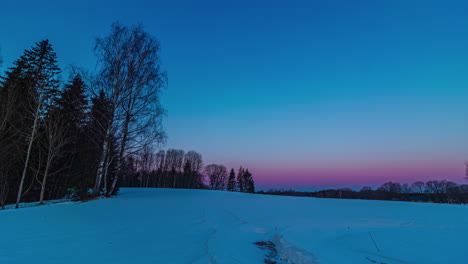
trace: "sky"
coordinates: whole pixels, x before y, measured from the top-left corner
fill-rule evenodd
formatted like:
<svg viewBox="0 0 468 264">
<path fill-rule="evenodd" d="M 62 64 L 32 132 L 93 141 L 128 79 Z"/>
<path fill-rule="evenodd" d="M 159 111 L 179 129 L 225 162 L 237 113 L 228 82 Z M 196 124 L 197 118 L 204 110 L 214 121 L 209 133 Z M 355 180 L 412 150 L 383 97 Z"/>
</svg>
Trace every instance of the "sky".
<svg viewBox="0 0 468 264">
<path fill-rule="evenodd" d="M 465 162 L 468 158 L 468 21 L 468 3 L 463 1 L 274 1 L 153 1 L 131 0 L 31 1 L 3 0 L 0 5 L 0 54 L 4 60 L 2 72 L 25 50 L 41 39 L 48 38 L 54 46 L 63 70 L 73 64 L 93 71 L 95 63 L 93 48 L 95 38 L 106 34 L 115 20 L 128 25 L 140 23 L 162 43 L 162 66 L 168 73 L 169 82 L 160 99 L 167 111 L 164 122 L 168 138 L 165 148 L 178 148 L 197 151 L 203 154 L 205 164 L 217 163 L 236 168 L 242 165 L 252 172 L 258 186 L 309 189 L 324 187 L 378 185 L 390 180 L 404 182 L 434 179 L 464 182 Z"/>
</svg>

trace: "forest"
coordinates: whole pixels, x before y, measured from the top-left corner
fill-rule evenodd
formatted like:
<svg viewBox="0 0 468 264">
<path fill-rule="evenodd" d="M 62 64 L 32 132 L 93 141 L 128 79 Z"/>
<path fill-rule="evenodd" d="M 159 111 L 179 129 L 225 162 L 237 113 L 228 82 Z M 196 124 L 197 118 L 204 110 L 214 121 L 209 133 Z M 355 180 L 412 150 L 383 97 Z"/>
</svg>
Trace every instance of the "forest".
<svg viewBox="0 0 468 264">
<path fill-rule="evenodd" d="M 142 25 L 126 26 L 115 22 L 106 36 L 96 38 L 94 50 L 97 63 L 94 73 L 74 65 L 63 71 L 59 67 L 58 56 L 49 40 L 41 40 L 21 55 L 6 72 L 0 75 L 0 208 L 14 203 L 18 209 L 20 203 L 37 201 L 42 205 L 46 200 L 63 199 L 82 200 L 100 196 L 111 196 L 118 191 L 119 186 L 132 187 L 198 188 L 247 192 L 255 192 L 252 174 L 246 169 L 240 168 L 236 176 L 232 168 L 228 176 L 226 166 L 215 164 L 204 166 L 202 156 L 198 152 L 173 149 L 162 150 L 166 137 L 162 122 L 165 112 L 160 101 L 161 90 L 167 88 L 167 73 L 162 69 L 159 41 L 145 31 Z M 65 71 L 69 76 L 66 81 L 61 77 Z"/>
</svg>

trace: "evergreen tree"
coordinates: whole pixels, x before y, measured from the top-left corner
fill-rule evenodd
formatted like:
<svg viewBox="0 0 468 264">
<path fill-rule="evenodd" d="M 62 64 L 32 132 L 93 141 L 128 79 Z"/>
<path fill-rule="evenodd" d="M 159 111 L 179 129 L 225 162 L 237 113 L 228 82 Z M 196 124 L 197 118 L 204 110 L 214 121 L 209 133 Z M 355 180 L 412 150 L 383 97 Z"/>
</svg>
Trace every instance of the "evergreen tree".
<svg viewBox="0 0 468 264">
<path fill-rule="evenodd" d="M 227 189 L 228 191 L 232 191 L 232 192 L 236 190 L 236 182 L 234 169 L 232 168 L 230 172 L 227 185 Z"/>
<path fill-rule="evenodd" d="M 68 119 L 71 132 L 78 134 L 79 130 L 85 126 L 87 119 L 88 101 L 85 94 L 86 90 L 86 85 L 82 79 L 80 75 L 75 75 L 71 81 L 66 85 L 64 90 L 61 95 L 61 98 L 57 101 L 65 117 Z"/>
<path fill-rule="evenodd" d="M 60 72 L 57 62 L 57 56 L 48 40 L 39 41 L 31 50 L 26 50 L 17 63 L 14 64 L 22 70 L 20 74 L 23 80 L 22 84 L 25 85 L 29 95 L 24 99 L 29 100 L 29 108 L 25 109 L 25 114 L 30 116 L 34 123 L 24 137 L 28 145 L 25 155 L 23 169 L 18 190 L 16 202 L 17 209 L 22 196 L 24 182 L 28 171 L 32 148 L 42 119 L 47 111 L 56 99 L 58 95 L 58 82 L 57 77 Z"/>
<path fill-rule="evenodd" d="M 245 190 L 245 183 L 244 174 L 244 170 L 241 166 L 238 171 L 237 178 L 237 183 L 238 191 L 240 192 L 244 192 Z"/>
<path fill-rule="evenodd" d="M 91 98 L 91 106 L 89 112 L 85 95 L 86 86 L 79 75 L 74 77 L 65 90 L 62 97 L 61 102 L 66 110 L 66 112 L 75 113 L 73 119 L 75 124 L 70 124 L 70 129 L 78 132 L 74 142 L 75 154 L 70 153 L 71 157 L 69 173 L 68 189 L 72 191 L 71 196 L 77 199 L 85 199 L 89 194 L 89 190 L 94 187 L 99 160 L 103 151 L 102 144 L 109 123 L 108 119 L 110 103 L 106 98 L 104 92 L 100 91 L 97 95 Z M 99 186 L 102 188 L 104 183 Z M 110 183 L 107 180 L 106 184 Z"/>
<path fill-rule="evenodd" d="M 67 186 L 67 190 L 71 190 L 70 196 L 77 198 L 85 198 L 88 187 L 90 189 L 89 172 L 89 162 L 87 150 L 91 142 L 88 138 L 86 127 L 89 118 L 88 109 L 88 101 L 85 94 L 87 88 L 80 75 L 75 75 L 65 87 L 58 102 L 61 112 L 63 118 L 67 120 L 67 132 L 69 139 L 69 143 L 66 147 L 66 155 L 58 162 L 61 166 L 68 165 L 67 176 L 63 175 L 61 185 Z"/>
<path fill-rule="evenodd" d="M 249 171 L 250 170 L 246 169 L 243 176 L 245 184 L 245 192 L 250 193 L 255 193 L 255 188 L 254 181 L 252 175 Z"/>
</svg>

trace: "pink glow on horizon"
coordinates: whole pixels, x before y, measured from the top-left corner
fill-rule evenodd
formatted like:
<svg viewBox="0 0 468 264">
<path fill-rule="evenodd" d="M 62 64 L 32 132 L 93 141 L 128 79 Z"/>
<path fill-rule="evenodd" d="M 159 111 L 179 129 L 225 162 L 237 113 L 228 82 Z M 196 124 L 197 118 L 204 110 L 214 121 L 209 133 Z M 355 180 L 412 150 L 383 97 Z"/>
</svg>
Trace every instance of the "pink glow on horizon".
<svg viewBox="0 0 468 264">
<path fill-rule="evenodd" d="M 403 183 L 411 183 L 417 181 L 440 180 L 449 180 L 461 183 L 464 181 L 465 171 L 464 164 L 449 162 L 416 163 L 412 164 L 405 162 L 401 162 L 393 164 L 375 164 L 363 166 L 329 167 L 320 166 L 315 167 L 289 168 L 256 168 L 250 168 L 254 174 L 257 185 L 262 186 L 274 185 L 279 186 L 283 185 L 292 186 L 321 186 L 352 185 L 379 185 L 388 181 L 395 181 Z"/>
</svg>

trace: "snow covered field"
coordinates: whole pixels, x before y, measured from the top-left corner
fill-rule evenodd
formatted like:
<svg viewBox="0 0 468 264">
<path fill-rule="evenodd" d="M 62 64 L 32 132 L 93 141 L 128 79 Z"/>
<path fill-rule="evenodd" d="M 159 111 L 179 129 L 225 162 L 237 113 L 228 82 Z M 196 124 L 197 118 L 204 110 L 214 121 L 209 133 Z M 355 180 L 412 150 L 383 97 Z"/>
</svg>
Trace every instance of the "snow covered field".
<svg viewBox="0 0 468 264">
<path fill-rule="evenodd" d="M 153 189 L 122 189 L 119 196 L 85 203 L 67 203 L 11 210 L 0 211 L 0 263 L 48 263 L 81 263 L 121 264 L 167 263 L 263 263 L 265 253 L 252 243 L 259 241 L 274 241 L 279 253 L 293 263 L 354 264 L 378 263 L 395 264 L 403 263 L 442 264 L 468 263 L 468 206 L 378 201 L 344 200 L 286 197 L 197 190 Z"/>
</svg>

